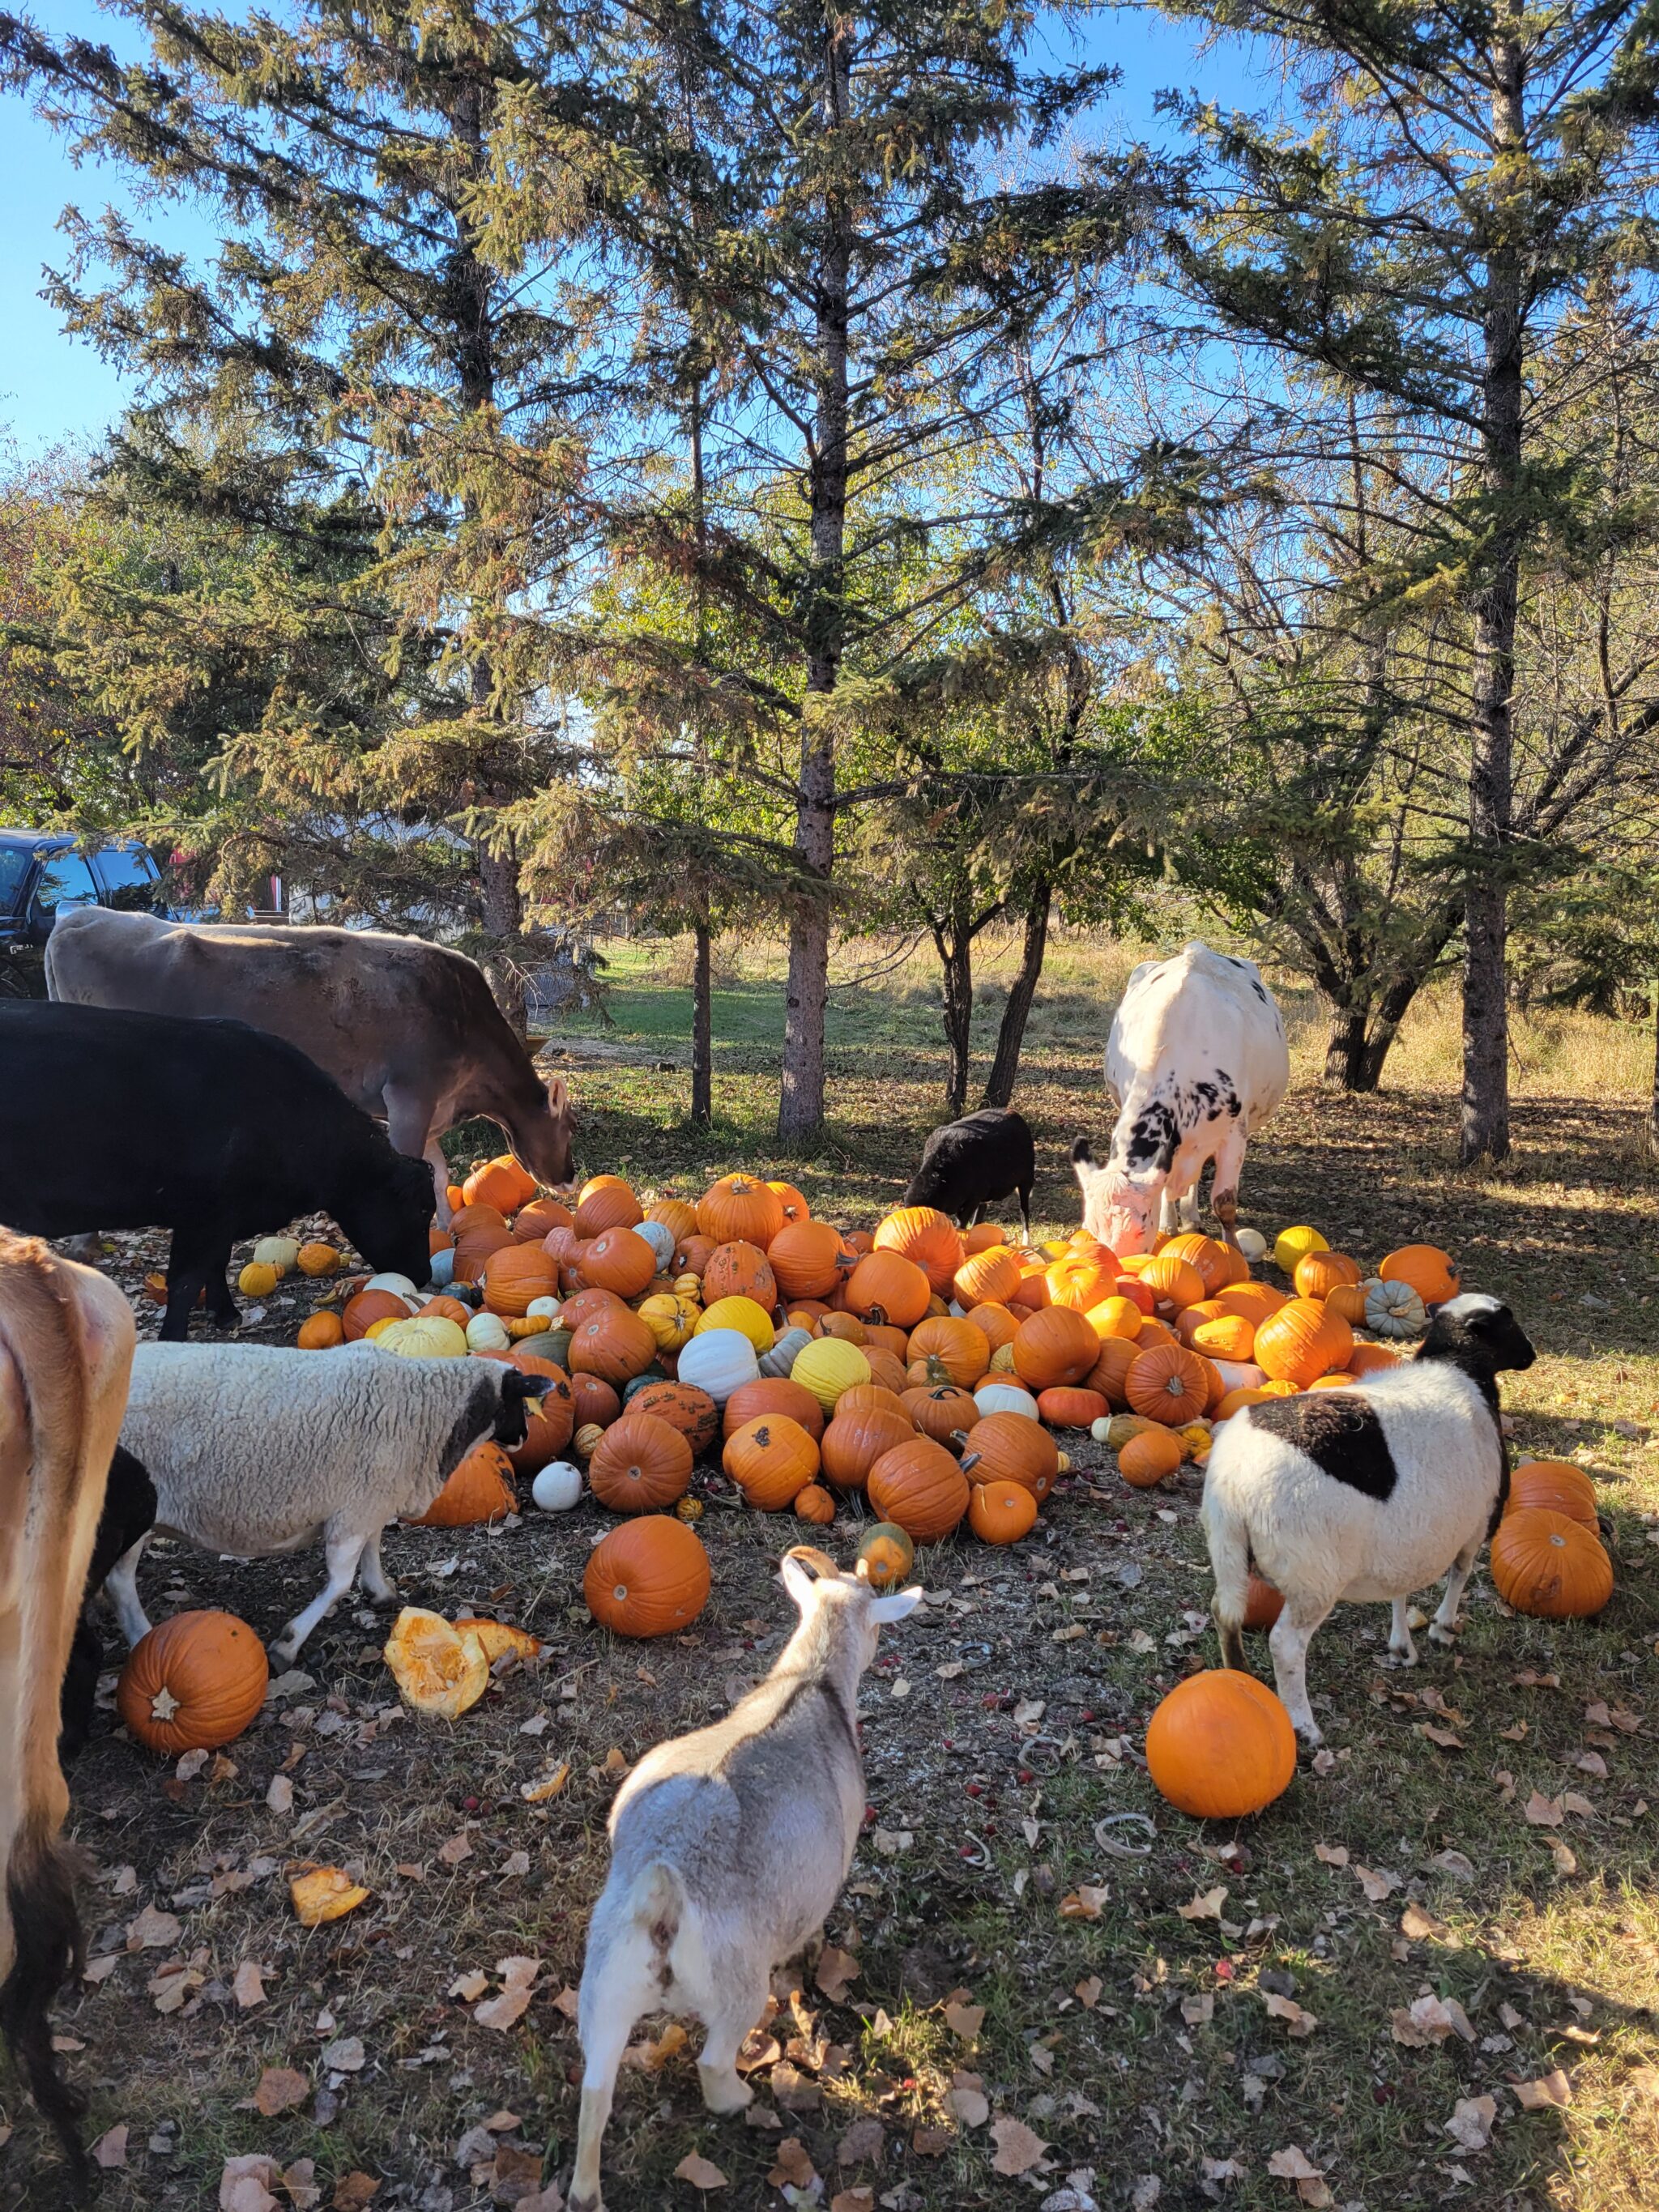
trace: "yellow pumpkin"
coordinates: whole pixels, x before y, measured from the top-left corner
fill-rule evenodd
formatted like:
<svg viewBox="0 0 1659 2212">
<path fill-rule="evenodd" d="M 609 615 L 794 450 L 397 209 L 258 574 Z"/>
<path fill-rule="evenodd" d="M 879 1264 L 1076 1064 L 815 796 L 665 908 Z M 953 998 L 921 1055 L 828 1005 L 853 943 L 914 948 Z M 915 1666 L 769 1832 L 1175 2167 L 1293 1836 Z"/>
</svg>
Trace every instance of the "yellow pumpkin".
<svg viewBox="0 0 1659 2212">
<path fill-rule="evenodd" d="M 839 1338 L 831 1336 L 813 1339 L 799 1352 L 788 1377 L 810 1391 L 828 1413 L 845 1390 L 871 1380 L 870 1364 L 862 1349 Z"/>
<path fill-rule="evenodd" d="M 264 1261 L 252 1261 L 242 1268 L 238 1278 L 238 1290 L 247 1297 L 259 1298 L 269 1297 L 275 1290 L 280 1276 L 275 1266 Z"/>
<path fill-rule="evenodd" d="M 638 1309 L 641 1317 L 647 1323 L 660 1351 L 678 1352 L 690 1339 L 696 1327 L 700 1309 L 696 1300 L 674 1294 L 665 1294 L 647 1297 Z"/>
<path fill-rule="evenodd" d="M 775 1334 L 772 1322 L 763 1308 L 754 1300 L 744 1296 L 736 1295 L 717 1299 L 696 1318 L 692 1333 L 698 1335 L 717 1329 L 735 1329 L 747 1338 L 759 1353 L 771 1349 Z"/>
</svg>

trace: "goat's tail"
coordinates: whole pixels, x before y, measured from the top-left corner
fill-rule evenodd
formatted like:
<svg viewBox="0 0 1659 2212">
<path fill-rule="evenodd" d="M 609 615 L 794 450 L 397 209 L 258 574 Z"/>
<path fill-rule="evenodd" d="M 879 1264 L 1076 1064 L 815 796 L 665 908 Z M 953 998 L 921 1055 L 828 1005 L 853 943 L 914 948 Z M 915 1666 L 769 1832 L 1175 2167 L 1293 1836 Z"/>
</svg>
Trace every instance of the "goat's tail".
<svg viewBox="0 0 1659 2212">
<path fill-rule="evenodd" d="M 1248 1523 L 1211 1487 L 1206 1487 L 1201 1510 L 1215 1583 L 1213 1614 L 1225 1644 L 1230 1631 L 1236 1634 L 1242 1630 L 1247 1607 L 1250 1553 Z"/>
<path fill-rule="evenodd" d="M 647 1935 L 656 1959 L 665 1969 L 680 1930 L 684 1911 L 684 1893 L 678 1874 L 666 1863 L 658 1861 L 645 1868 L 635 1886 L 632 1899 L 634 1921 Z"/>
</svg>

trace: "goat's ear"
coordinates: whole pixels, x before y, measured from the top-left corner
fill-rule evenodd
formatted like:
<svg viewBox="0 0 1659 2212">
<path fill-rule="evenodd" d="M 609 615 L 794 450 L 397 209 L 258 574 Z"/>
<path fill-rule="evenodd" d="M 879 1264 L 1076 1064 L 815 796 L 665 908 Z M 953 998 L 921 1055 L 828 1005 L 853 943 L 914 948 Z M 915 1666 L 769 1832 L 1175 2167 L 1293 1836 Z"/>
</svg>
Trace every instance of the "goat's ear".
<svg viewBox="0 0 1659 2212">
<path fill-rule="evenodd" d="M 781 1562 L 781 1577 L 787 1592 L 798 1608 L 804 1613 L 812 1602 L 817 1577 L 810 1571 L 805 1559 L 793 1551 L 785 1554 Z"/>
<path fill-rule="evenodd" d="M 878 1595 L 872 1598 L 870 1604 L 870 1617 L 879 1625 L 890 1625 L 908 1617 L 921 1602 L 925 1594 L 921 1586 L 912 1586 L 905 1589 Z"/>
</svg>

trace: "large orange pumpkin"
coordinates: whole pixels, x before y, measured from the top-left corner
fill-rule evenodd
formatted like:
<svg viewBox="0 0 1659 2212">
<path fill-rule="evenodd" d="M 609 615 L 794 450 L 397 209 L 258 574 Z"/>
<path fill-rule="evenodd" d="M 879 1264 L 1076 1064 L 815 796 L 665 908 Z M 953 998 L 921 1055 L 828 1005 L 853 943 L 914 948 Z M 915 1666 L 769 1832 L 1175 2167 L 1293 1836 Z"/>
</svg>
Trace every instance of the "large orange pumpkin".
<svg viewBox="0 0 1659 2212">
<path fill-rule="evenodd" d="M 779 1511 L 788 1506 L 820 1471 L 819 1446 L 803 1426 L 786 1415 L 764 1414 L 744 1424 L 726 1439 L 721 1460 L 726 1473 L 740 1486 L 748 1503 L 764 1511 Z"/>
<path fill-rule="evenodd" d="M 769 1315 L 778 1303 L 779 1284 L 764 1253 L 754 1244 L 740 1240 L 718 1246 L 707 1261 L 702 1275 L 702 1299 L 706 1307 L 726 1297 L 743 1297 L 750 1299 Z"/>
<path fill-rule="evenodd" d="M 564 1301 L 557 1323 L 562 1329 L 573 1334 L 586 1322 L 606 1313 L 625 1309 L 626 1303 L 613 1291 L 595 1285 L 580 1289 Z"/>
<path fill-rule="evenodd" d="M 866 1346 L 865 1354 L 872 1382 L 888 1388 L 894 1395 L 901 1396 L 909 1385 L 909 1377 L 902 1362 L 891 1355 L 872 1346 Z"/>
<path fill-rule="evenodd" d="M 1138 1350 L 1127 1370 L 1123 1390 L 1130 1409 L 1173 1428 L 1195 1420 L 1206 1412 L 1212 1394 L 1210 1384 L 1214 1371 L 1199 1354 L 1174 1343 Z"/>
<path fill-rule="evenodd" d="M 1182 1258 L 1170 1256 L 1165 1252 L 1155 1255 L 1134 1272 L 1140 1284 L 1152 1293 L 1160 1315 L 1172 1315 L 1203 1300 L 1207 1294 L 1204 1277 L 1197 1267 Z"/>
<path fill-rule="evenodd" d="M 582 1272 L 586 1284 L 611 1291 L 626 1302 L 643 1296 L 657 1272 L 657 1257 L 651 1245 L 631 1227 L 608 1228 L 588 1244 L 582 1258 Z"/>
<path fill-rule="evenodd" d="M 720 1429 L 720 1410 L 711 1395 L 696 1386 L 672 1381 L 646 1383 L 629 1401 L 629 1411 L 651 1413 L 669 1422 L 685 1436 L 696 1457 L 710 1451 Z"/>
<path fill-rule="evenodd" d="M 768 1246 L 765 1255 L 778 1287 L 786 1298 L 828 1298 L 837 1288 L 855 1263 L 838 1233 L 829 1223 L 808 1218 L 787 1221 Z"/>
<path fill-rule="evenodd" d="M 1036 1421 L 1018 1413 L 993 1413 L 983 1417 L 971 1430 L 968 1447 L 969 1475 L 975 1481 L 1013 1480 L 1031 1490 L 1040 1501 L 1047 1498 L 1059 1474 L 1059 1450 L 1051 1434 Z"/>
<path fill-rule="evenodd" d="M 1390 1347 L 1368 1343 L 1356 1343 L 1350 1355 L 1346 1372 L 1356 1378 L 1402 1364 L 1401 1355 Z"/>
<path fill-rule="evenodd" d="M 1242 1316 L 1224 1312 L 1198 1325 L 1190 1340 L 1192 1347 L 1209 1358 L 1249 1362 L 1254 1357 L 1255 1327 Z"/>
<path fill-rule="evenodd" d="M 536 1198 L 520 1211 L 511 1224 L 515 1242 L 539 1242 L 556 1227 L 574 1227 L 574 1215 L 570 1210 L 551 1198 Z"/>
<path fill-rule="evenodd" d="M 1181 1441 L 1168 1429 L 1154 1428 L 1136 1433 L 1121 1445 L 1118 1453 L 1119 1471 L 1132 1486 L 1152 1488 L 1178 1469 L 1184 1455 Z"/>
<path fill-rule="evenodd" d="M 465 1205 L 484 1204 L 496 1208 L 503 1217 L 509 1217 L 536 1197 L 537 1186 L 534 1181 L 511 1154 L 498 1156 L 469 1175 L 461 1187 Z"/>
<path fill-rule="evenodd" d="M 534 1474 L 565 1449 L 576 1426 L 572 1380 L 560 1364 L 540 1355 L 514 1349 L 482 1352 L 475 1356 L 509 1365 L 541 1379 L 544 1385 L 538 1396 L 539 1413 L 528 1416 L 525 1441 L 507 1452 L 515 1473 Z"/>
<path fill-rule="evenodd" d="M 876 1250 L 894 1252 L 918 1265 L 927 1276 L 933 1291 L 949 1297 L 964 1259 L 960 1233 L 947 1214 L 928 1206 L 905 1206 L 888 1214 L 878 1224 L 873 1237 Z"/>
<path fill-rule="evenodd" d="M 918 1432 L 950 1445 L 959 1433 L 971 1430 L 981 1419 L 981 1410 L 973 1395 L 955 1384 L 908 1389 L 902 1398 L 902 1407 Z"/>
<path fill-rule="evenodd" d="M 909 1361 L 935 1365 L 941 1370 L 921 1378 L 931 1383 L 951 1382 L 969 1388 L 981 1378 L 989 1367 L 992 1347 L 987 1334 L 965 1318 L 947 1317 L 923 1320 L 912 1333 L 908 1349 Z"/>
<path fill-rule="evenodd" d="M 1611 1559 L 1595 1531 L 1563 1513 L 1532 1505 L 1505 1514 L 1491 1540 L 1490 1556 L 1492 1581 L 1504 1600 L 1521 1613 L 1553 1619 L 1583 1617 L 1600 1612 L 1613 1595 L 1613 1574 Z"/>
<path fill-rule="evenodd" d="M 1596 1493 L 1589 1477 L 1576 1464 L 1558 1460 L 1536 1460 L 1516 1468 L 1511 1474 L 1505 1512 L 1539 1508 L 1560 1513 L 1593 1530 L 1599 1528 Z"/>
<path fill-rule="evenodd" d="M 1020 1379 L 1036 1392 L 1050 1388 L 1082 1382 L 1100 1359 L 1101 1341 L 1085 1314 L 1065 1306 L 1050 1306 L 1033 1314 L 1021 1324 L 1012 1343 L 1014 1368 Z"/>
<path fill-rule="evenodd" d="M 811 1218 L 811 1206 L 805 1196 L 798 1188 L 781 1180 L 769 1179 L 768 1186 L 778 1198 L 782 1209 L 786 1225 Z"/>
<path fill-rule="evenodd" d="M 673 1197 L 665 1197 L 656 1200 L 646 1211 L 645 1220 L 661 1224 L 668 1227 L 677 1244 L 696 1231 L 696 1209 L 690 1202 Z"/>
<path fill-rule="evenodd" d="M 785 1414 L 806 1430 L 815 1441 L 822 1438 L 825 1419 L 824 1410 L 812 1393 L 788 1377 L 763 1377 L 740 1385 L 726 1401 L 721 1416 L 723 1434 L 728 1437 L 747 1422 L 765 1414 Z"/>
<path fill-rule="evenodd" d="M 1404 1282 L 1417 1291 L 1426 1307 L 1443 1303 L 1458 1295 L 1461 1285 L 1459 1270 L 1445 1251 L 1430 1244 L 1415 1244 L 1400 1248 L 1385 1257 L 1377 1273 L 1384 1282 Z"/>
<path fill-rule="evenodd" d="M 532 1300 L 557 1294 L 558 1268 L 539 1245 L 510 1243 L 489 1254 L 484 1263 L 483 1277 L 485 1306 L 502 1316 L 525 1316 Z M 590 1247 L 589 1260 L 599 1246 Z M 649 1260 L 649 1248 L 641 1247 Z"/>
<path fill-rule="evenodd" d="M 409 1319 L 411 1309 L 404 1298 L 391 1291 L 366 1290 L 357 1293 L 347 1302 L 341 1315 L 345 1341 L 353 1342 L 362 1340 L 376 1322 L 389 1319 Z"/>
<path fill-rule="evenodd" d="M 623 1178 L 604 1174 L 588 1180 L 579 1193 L 574 1224 L 578 1236 L 585 1241 L 595 1239 L 610 1228 L 635 1226 L 644 1217 L 637 1195 Z"/>
<path fill-rule="evenodd" d="M 1237 1819 L 1259 1811 L 1283 1793 L 1296 1772 L 1297 1746 L 1291 1718 L 1274 1693 L 1249 1674 L 1225 1669 L 1200 1673 L 1181 1682 L 1159 1703 L 1147 1728 L 1145 1746 L 1148 1771 L 1157 1788 L 1176 1808 L 1199 1819 Z"/>
<path fill-rule="evenodd" d="M 648 1638 L 681 1630 L 695 1620 L 705 1606 L 711 1589 L 708 1553 L 692 1529 L 672 1516 L 648 1515 L 629 1519 L 608 1533 L 589 1555 L 583 1578 L 584 1596 L 593 1618 L 618 1634 Z"/>
<path fill-rule="evenodd" d="M 1038 1515 L 1038 1499 L 1033 1492 L 1019 1483 L 999 1480 L 975 1485 L 971 1487 L 968 1515 L 970 1528 L 981 1540 L 995 1545 L 1012 1544 L 1029 1533 Z"/>
<path fill-rule="evenodd" d="M 500 1229 L 507 1227 L 507 1221 L 500 1209 L 491 1205 L 481 1203 L 475 1205 L 464 1205 L 453 1212 L 450 1224 L 451 1244 L 458 1243 L 469 1231 L 485 1227 Z"/>
<path fill-rule="evenodd" d="M 505 1451 L 495 1443 L 486 1441 L 474 1446 L 457 1465 L 425 1513 L 412 1519 L 412 1525 L 446 1528 L 487 1523 L 519 1509 L 511 1463 Z"/>
<path fill-rule="evenodd" d="M 785 1224 L 783 1201 L 767 1183 L 738 1173 L 717 1180 L 697 1203 L 697 1222 L 700 1233 L 717 1244 L 741 1240 L 765 1251 Z"/>
<path fill-rule="evenodd" d="M 173 1758 L 191 1750 L 216 1748 L 240 1735 L 262 1710 L 269 1677 L 266 1652 L 250 1626 L 222 1610 L 195 1610 L 181 1613 L 149 1630 L 130 1653 L 117 1684 L 116 1703 L 122 1721 L 132 1735 L 149 1747 Z"/>
<path fill-rule="evenodd" d="M 1082 1254 L 1069 1253 L 1044 1271 L 1051 1304 L 1085 1313 L 1113 1294 L 1119 1272 L 1115 1256 L 1102 1246 L 1103 1259 L 1097 1260 Z"/>
<path fill-rule="evenodd" d="M 1105 1395 L 1091 1389 L 1076 1386 L 1060 1386 L 1041 1392 L 1037 1400 L 1040 1419 L 1052 1428 L 1089 1429 L 1096 1419 L 1105 1417 L 1110 1409 Z"/>
<path fill-rule="evenodd" d="M 466 1230 L 457 1239 L 452 1279 L 459 1282 L 482 1282 L 488 1260 L 498 1251 L 513 1251 L 521 1249 L 539 1252 L 540 1247 L 517 1248 L 509 1228 L 484 1225 Z"/>
<path fill-rule="evenodd" d="M 615 1512 L 627 1514 L 657 1511 L 673 1504 L 689 1488 L 693 1463 L 691 1448 L 680 1430 L 652 1413 L 628 1410 L 605 1432 L 588 1462 L 589 1486 L 600 1504 Z"/>
<path fill-rule="evenodd" d="M 970 1487 L 957 1462 L 945 1447 L 929 1438 L 914 1436 L 879 1456 L 870 1471 L 867 1486 L 871 1507 L 884 1519 L 903 1528 L 916 1544 L 939 1540 L 955 1528 L 968 1510 Z"/>
<path fill-rule="evenodd" d="M 964 1317 L 984 1334 L 993 1352 L 1012 1341 L 1025 1316 L 1024 1312 L 1016 1314 L 1002 1303 L 987 1302 L 971 1307 Z"/>
<path fill-rule="evenodd" d="M 571 1373 L 592 1374 L 617 1387 L 641 1374 L 655 1362 L 659 1347 L 648 1324 L 632 1310 L 620 1305 L 599 1312 L 576 1327 L 572 1334 L 569 1355 Z"/>
<path fill-rule="evenodd" d="M 835 1415 L 823 1431 L 820 1448 L 823 1480 L 838 1490 L 851 1491 L 863 1488 L 877 1460 L 916 1435 L 915 1425 L 907 1411 L 876 1407 L 843 1412 L 838 1401 Z"/>
<path fill-rule="evenodd" d="M 1196 1268 L 1204 1284 L 1206 1297 L 1212 1297 L 1223 1289 L 1249 1279 L 1249 1264 L 1240 1249 L 1199 1232 L 1183 1232 L 1174 1237 L 1162 1245 L 1158 1256 L 1183 1261 Z"/>
<path fill-rule="evenodd" d="M 1298 1389 L 1306 1389 L 1319 1375 L 1345 1367 L 1354 1349 L 1352 1327 L 1324 1303 L 1299 1297 L 1288 1303 L 1256 1328 L 1252 1358 L 1273 1380 L 1289 1382 Z"/>
<path fill-rule="evenodd" d="M 953 1285 L 957 1301 L 967 1308 L 989 1304 L 1000 1305 L 1012 1295 L 1021 1280 L 1020 1263 L 1006 1246 L 996 1245 L 978 1250 L 965 1258 L 954 1276 Z"/>
<path fill-rule="evenodd" d="M 1214 1295 L 1214 1304 L 1226 1312 L 1239 1315 L 1257 1327 L 1289 1302 L 1285 1294 L 1269 1285 L 1255 1280 L 1230 1285 Z"/>
<path fill-rule="evenodd" d="M 1292 1279 L 1297 1297 L 1324 1301 L 1338 1288 L 1358 1286 L 1364 1279 L 1358 1262 L 1347 1255 L 1330 1249 L 1306 1252 L 1297 1262 Z"/>
<path fill-rule="evenodd" d="M 1121 1294 L 1115 1292 L 1087 1310 L 1087 1316 L 1098 1338 L 1131 1340 L 1139 1335 L 1145 1317 L 1143 1309 L 1138 1303 Z"/>
<path fill-rule="evenodd" d="M 1084 1387 L 1100 1392 L 1113 1409 L 1122 1410 L 1127 1407 L 1127 1379 L 1129 1370 L 1142 1349 L 1137 1339 L 1112 1338 L 1101 1342 L 1096 1364 L 1085 1379 Z"/>
<path fill-rule="evenodd" d="M 874 1251 L 860 1259 L 848 1279 L 845 1291 L 848 1310 L 861 1320 L 910 1329 L 927 1314 L 931 1291 L 928 1277 L 918 1264 L 890 1249 Z"/>
</svg>

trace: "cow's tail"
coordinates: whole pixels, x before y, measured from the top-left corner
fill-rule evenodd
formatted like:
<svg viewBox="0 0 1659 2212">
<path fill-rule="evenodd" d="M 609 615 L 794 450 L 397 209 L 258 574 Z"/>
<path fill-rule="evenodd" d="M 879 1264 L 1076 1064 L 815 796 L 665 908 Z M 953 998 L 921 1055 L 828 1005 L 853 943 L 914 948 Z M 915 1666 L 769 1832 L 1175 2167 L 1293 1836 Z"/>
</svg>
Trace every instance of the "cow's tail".
<svg viewBox="0 0 1659 2212">
<path fill-rule="evenodd" d="M 85 1957 L 70 1853 L 59 1838 L 68 1796 L 58 1757 L 61 1686 L 81 1595 L 75 1572 L 79 1493 L 86 1480 L 87 1367 L 79 1315 L 71 1291 L 46 1248 L 31 1241 L 0 1237 L 0 1360 L 12 1370 L 6 1395 L 26 1408 L 26 1433 L 0 1443 L 0 1539 L 13 1563 L 11 1597 L 17 1612 L 14 1693 L 0 1708 L 14 1733 L 0 1741 L 0 1759 L 15 1778 L 17 1811 L 3 1868 L 12 1955 L 0 1991 L 0 2030 L 42 2114 L 53 2124 L 82 2186 L 88 2171 L 76 2123 L 85 2102 L 59 2073 L 50 2034 L 49 2006 Z"/>
</svg>

